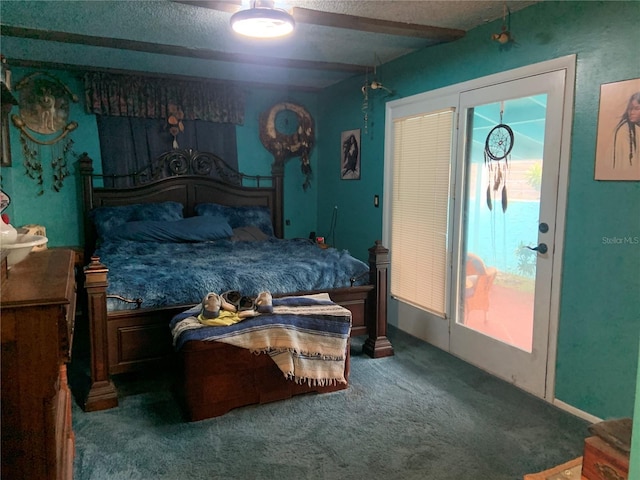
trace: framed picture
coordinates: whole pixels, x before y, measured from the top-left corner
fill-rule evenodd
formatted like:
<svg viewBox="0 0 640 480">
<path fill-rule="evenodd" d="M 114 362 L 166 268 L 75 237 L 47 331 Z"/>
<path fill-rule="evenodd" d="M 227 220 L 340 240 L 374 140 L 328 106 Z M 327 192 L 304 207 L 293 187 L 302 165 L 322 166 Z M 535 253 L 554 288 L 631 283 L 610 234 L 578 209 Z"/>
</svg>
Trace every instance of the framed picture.
<svg viewBox="0 0 640 480">
<path fill-rule="evenodd" d="M 360 129 L 355 130 L 350 130 L 342 132 L 341 137 L 341 147 L 342 155 L 340 164 L 341 166 L 340 175 L 342 180 L 359 180 L 361 176 L 361 160 L 360 137 Z"/>
<path fill-rule="evenodd" d="M 0 166 L 4 167 L 8 167 L 12 165 L 11 156 L 9 131 L 8 114 L 9 113 L 5 114 L 5 105 L 2 105 L 2 111 L 0 114 Z"/>
<path fill-rule="evenodd" d="M 640 78 L 601 85 L 597 133 L 595 168 L 595 180 L 617 180 L 636 181 L 640 180 Z"/>
<path fill-rule="evenodd" d="M 4 56 L 0 54 L 0 91 L 1 95 L 0 102 L 0 166 L 5 167 L 12 165 L 11 157 L 9 131 L 9 114 L 12 108 L 17 102 L 11 91 L 11 73 L 6 64 L 6 60 Z"/>
</svg>

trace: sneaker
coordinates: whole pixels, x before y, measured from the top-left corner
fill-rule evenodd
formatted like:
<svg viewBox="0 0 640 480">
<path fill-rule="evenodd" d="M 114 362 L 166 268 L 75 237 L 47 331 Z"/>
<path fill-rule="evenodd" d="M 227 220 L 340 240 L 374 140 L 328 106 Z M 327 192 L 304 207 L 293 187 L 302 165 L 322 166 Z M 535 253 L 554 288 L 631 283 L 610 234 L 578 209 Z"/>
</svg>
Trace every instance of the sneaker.
<svg viewBox="0 0 640 480">
<path fill-rule="evenodd" d="M 259 293 L 255 300 L 256 310 L 260 313 L 273 313 L 273 303 L 272 294 L 268 291 L 264 291 Z"/>
<path fill-rule="evenodd" d="M 221 299 L 219 295 L 213 292 L 207 294 L 204 298 L 202 302 L 202 309 L 201 314 L 204 318 L 209 319 L 218 318 L 221 305 Z"/>
<path fill-rule="evenodd" d="M 237 312 L 238 308 L 242 295 L 237 291 L 228 291 L 220 294 L 221 302 L 221 309 L 232 312 Z"/>
<path fill-rule="evenodd" d="M 238 310 L 239 312 L 246 311 L 255 311 L 256 307 L 253 298 L 246 296 L 242 296 L 239 301 L 238 304 Z"/>
</svg>

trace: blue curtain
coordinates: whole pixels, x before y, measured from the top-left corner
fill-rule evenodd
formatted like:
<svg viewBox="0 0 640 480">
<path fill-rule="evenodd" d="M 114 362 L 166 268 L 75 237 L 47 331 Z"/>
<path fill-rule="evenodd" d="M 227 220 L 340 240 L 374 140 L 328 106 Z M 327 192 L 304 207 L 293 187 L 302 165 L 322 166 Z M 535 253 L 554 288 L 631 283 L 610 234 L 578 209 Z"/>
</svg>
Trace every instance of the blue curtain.
<svg viewBox="0 0 640 480">
<path fill-rule="evenodd" d="M 130 175 L 143 170 L 162 154 L 172 149 L 174 139 L 169 130 L 169 125 L 166 120 L 131 117 L 121 117 L 96 115 L 101 151 L 103 173 L 106 177 L 104 186 L 121 188 L 134 185 L 133 177 L 108 178 L 109 175 Z M 227 123 L 218 123 L 199 120 L 182 120 L 184 130 L 176 135 L 176 140 L 180 148 L 213 153 L 223 159 L 234 169 L 238 169 L 235 125 Z"/>
</svg>

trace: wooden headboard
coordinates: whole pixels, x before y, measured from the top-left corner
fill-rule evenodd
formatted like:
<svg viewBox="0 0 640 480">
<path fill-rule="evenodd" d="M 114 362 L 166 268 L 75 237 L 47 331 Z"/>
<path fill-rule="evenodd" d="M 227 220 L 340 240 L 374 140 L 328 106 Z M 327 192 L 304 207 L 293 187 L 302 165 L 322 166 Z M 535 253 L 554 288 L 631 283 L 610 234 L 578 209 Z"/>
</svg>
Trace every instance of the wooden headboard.
<svg viewBox="0 0 640 480">
<path fill-rule="evenodd" d="M 142 171 L 125 175 L 113 175 L 107 176 L 93 173 L 93 161 L 85 152 L 79 160 L 79 168 L 82 179 L 85 244 L 85 258 L 90 258 L 96 247 L 96 232 L 88 213 L 95 207 L 173 201 L 184 204 L 184 217 L 193 216 L 195 205 L 202 203 L 215 203 L 231 206 L 267 206 L 271 212 L 275 235 L 279 238 L 283 238 L 283 192 L 282 169 L 275 165 L 272 169 L 272 176 L 252 176 L 243 174 L 233 169 L 219 157 L 210 153 L 187 150 L 172 150 L 151 161 L 149 165 Z M 119 179 L 127 177 L 134 186 L 122 188 L 100 186 L 107 179 Z"/>
</svg>

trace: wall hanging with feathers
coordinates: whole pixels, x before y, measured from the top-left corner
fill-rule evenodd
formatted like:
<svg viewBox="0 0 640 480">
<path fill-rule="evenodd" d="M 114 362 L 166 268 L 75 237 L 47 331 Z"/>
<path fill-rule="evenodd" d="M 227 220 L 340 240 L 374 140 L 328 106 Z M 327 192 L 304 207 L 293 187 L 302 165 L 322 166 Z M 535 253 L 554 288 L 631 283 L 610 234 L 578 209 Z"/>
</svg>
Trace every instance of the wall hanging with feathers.
<svg viewBox="0 0 640 480">
<path fill-rule="evenodd" d="M 500 114 L 500 123 L 491 129 L 485 140 L 484 157 L 484 163 L 485 167 L 488 171 L 488 184 L 486 194 L 486 200 L 489 210 L 491 210 L 499 197 L 503 212 L 506 212 L 508 204 L 507 184 L 509 165 L 509 156 L 512 150 L 514 143 L 514 135 L 512 130 L 508 125 L 503 123 L 503 116 L 504 104 L 502 104 Z"/>
<path fill-rule="evenodd" d="M 301 170 L 305 177 L 302 189 L 306 190 L 310 185 L 312 171 L 309 158 L 311 149 L 315 141 L 315 131 L 313 119 L 307 110 L 300 105 L 289 102 L 282 102 L 274 105 L 260 115 L 260 138 L 263 145 L 274 157 L 276 166 L 281 167 L 288 158 L 301 156 Z M 290 122 L 289 116 L 293 117 Z"/>
<path fill-rule="evenodd" d="M 393 96 L 395 92 L 386 86 L 378 79 L 375 65 L 373 68 L 373 80 L 369 81 L 369 76 L 368 69 L 365 75 L 365 81 L 361 88 L 363 99 L 361 108 L 363 115 L 363 134 L 368 135 L 369 117 L 369 103 L 371 92 L 384 92 L 384 96 Z M 379 62 L 377 55 L 375 59 Z"/>
<path fill-rule="evenodd" d="M 35 72 L 25 77 L 14 87 L 19 96 L 19 114 L 12 116 L 12 122 L 20 132 L 20 140 L 23 152 L 26 175 L 35 180 L 39 186 L 39 195 L 44 194 L 43 163 L 44 150 L 48 150 L 52 170 L 53 190 L 58 191 L 62 188 L 64 178 L 69 175 L 68 164 L 68 159 L 74 141 L 67 135 L 78 127 L 77 122 L 68 120 L 70 102 L 78 102 L 78 97 L 70 91 L 68 87 L 55 77 L 47 73 L 41 72 Z"/>
</svg>

